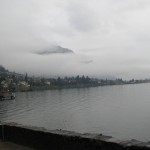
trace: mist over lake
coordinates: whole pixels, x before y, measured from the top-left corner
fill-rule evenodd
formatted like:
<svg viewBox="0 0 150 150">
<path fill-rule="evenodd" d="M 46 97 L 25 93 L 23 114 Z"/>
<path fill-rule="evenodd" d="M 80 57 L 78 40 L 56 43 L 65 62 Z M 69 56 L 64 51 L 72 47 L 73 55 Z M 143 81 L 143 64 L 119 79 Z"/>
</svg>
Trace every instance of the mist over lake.
<svg viewBox="0 0 150 150">
<path fill-rule="evenodd" d="M 135 139 L 143 141 L 150 141 L 150 43 L 150 0 L 68 0 L 0 0 L 0 122 L 15 122 L 20 124 L 41 127 L 51 130 L 58 129 L 83 133 L 92 133 L 108 135 L 120 139 Z"/>
</svg>

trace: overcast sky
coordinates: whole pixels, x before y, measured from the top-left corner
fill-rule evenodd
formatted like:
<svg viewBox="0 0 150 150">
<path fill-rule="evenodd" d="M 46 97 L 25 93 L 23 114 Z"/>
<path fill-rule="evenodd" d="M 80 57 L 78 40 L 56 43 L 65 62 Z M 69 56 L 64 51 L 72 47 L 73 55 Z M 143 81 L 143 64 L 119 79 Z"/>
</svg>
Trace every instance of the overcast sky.
<svg viewBox="0 0 150 150">
<path fill-rule="evenodd" d="M 105 75 L 126 78 L 124 79 L 133 78 L 150 78 L 150 0 L 0 0 L 0 64 L 10 70 L 23 73 L 28 72 L 29 74 L 48 75 L 72 75 L 83 74 L 91 76 L 101 76 Z M 51 46 L 52 45 L 56 45 L 73 50 L 75 54 L 61 54 L 39 55 L 33 52 L 42 50 Z"/>
</svg>

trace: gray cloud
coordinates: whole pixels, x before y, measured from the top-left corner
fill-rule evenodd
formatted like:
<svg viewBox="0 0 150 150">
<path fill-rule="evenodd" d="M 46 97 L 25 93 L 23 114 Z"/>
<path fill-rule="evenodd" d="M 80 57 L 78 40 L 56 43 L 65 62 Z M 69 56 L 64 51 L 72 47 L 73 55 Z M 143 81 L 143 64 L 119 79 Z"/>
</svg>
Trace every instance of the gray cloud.
<svg viewBox="0 0 150 150">
<path fill-rule="evenodd" d="M 138 0 L 125 0 L 127 1 L 121 0 L 117 0 L 113 1 L 115 0 L 110 0 L 114 11 L 115 9 L 117 13 L 118 12 L 125 12 L 132 11 L 141 10 L 149 6 L 150 5 L 150 1 L 148 0 L 142 0 L 144 1 Z"/>
<path fill-rule="evenodd" d="M 93 9 L 88 6 L 85 1 L 81 2 L 83 1 L 77 2 L 78 1 L 71 3 L 70 4 L 67 9 L 68 19 L 69 17 L 69 22 L 73 28 L 74 28 L 80 31 L 87 32 L 93 30 L 98 27 L 99 23 L 100 22 L 96 19 L 95 15 L 96 17 L 96 15 Z"/>
<path fill-rule="evenodd" d="M 84 60 L 86 61 L 82 61 L 80 62 L 86 64 L 93 63 L 93 60 Z"/>
<path fill-rule="evenodd" d="M 64 48 L 60 46 L 54 45 L 52 47 L 52 45 L 48 48 L 44 49 L 34 52 L 35 53 L 41 55 L 57 54 L 70 54 L 75 53 L 73 51 L 67 48 Z"/>
<path fill-rule="evenodd" d="M 92 75 L 107 75 L 120 76 L 126 78 L 142 78 L 150 76 L 150 61 L 148 56 L 150 55 L 150 27 L 150 0 L 107 0 L 103 1 L 95 0 L 62 0 L 64 1 L 56 0 L 46 0 L 42 1 L 38 0 L 0 0 L 0 63 L 11 70 L 15 70 L 19 72 L 30 72 L 30 74 L 63 75 L 83 74 Z M 53 45 L 60 45 L 63 47 L 74 50 L 75 54 L 67 55 L 62 55 L 62 54 L 43 56 L 34 54 L 33 51 L 38 50 L 43 50 L 47 47 L 51 47 Z"/>
</svg>

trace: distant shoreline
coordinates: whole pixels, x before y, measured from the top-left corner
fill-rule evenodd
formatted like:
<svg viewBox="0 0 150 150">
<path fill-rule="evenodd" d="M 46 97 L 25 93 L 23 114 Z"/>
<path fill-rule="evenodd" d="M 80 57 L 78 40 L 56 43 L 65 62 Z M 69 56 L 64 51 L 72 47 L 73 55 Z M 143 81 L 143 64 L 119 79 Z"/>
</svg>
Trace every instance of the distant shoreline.
<svg viewBox="0 0 150 150">
<path fill-rule="evenodd" d="M 150 83 L 150 79 L 145 79 L 139 80 L 133 79 L 126 81 L 128 80 L 123 80 L 122 78 L 114 79 L 105 79 L 91 78 L 87 76 L 81 75 L 83 76 L 76 75 L 78 76 L 67 77 L 49 78 L 29 76 L 28 76 L 27 72 L 25 75 L 16 73 L 14 72 L 10 72 L 7 70 L 2 66 L 0 66 L 0 91 L 4 90 L 7 91 L 11 91 L 15 92 L 21 91 L 19 92 L 34 91 L 47 90 L 58 89 L 62 89 L 79 88 L 83 88 L 94 87 L 103 86 L 120 85 L 133 84 Z"/>
</svg>

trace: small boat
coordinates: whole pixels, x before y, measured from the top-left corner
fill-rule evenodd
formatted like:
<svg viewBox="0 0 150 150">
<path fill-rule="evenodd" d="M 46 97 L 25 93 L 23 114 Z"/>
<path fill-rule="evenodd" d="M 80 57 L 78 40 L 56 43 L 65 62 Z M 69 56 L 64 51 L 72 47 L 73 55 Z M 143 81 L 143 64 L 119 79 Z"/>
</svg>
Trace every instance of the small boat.
<svg viewBox="0 0 150 150">
<path fill-rule="evenodd" d="M 4 91 L 1 92 L 0 90 L 0 100 L 7 99 L 15 99 L 15 93 L 14 92 L 6 91 L 8 92 Z"/>
</svg>

